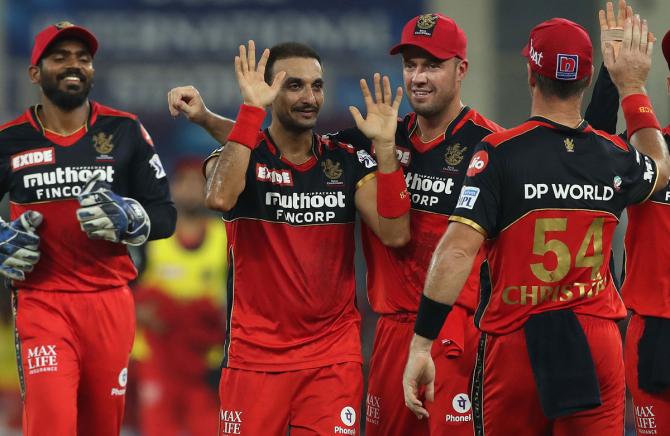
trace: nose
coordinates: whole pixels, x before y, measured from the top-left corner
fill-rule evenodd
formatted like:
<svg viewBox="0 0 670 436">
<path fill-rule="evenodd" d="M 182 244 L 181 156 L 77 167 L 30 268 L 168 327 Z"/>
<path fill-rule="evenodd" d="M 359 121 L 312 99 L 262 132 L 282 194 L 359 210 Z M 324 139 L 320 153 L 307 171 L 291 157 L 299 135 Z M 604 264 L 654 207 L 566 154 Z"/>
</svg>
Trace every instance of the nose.
<svg viewBox="0 0 670 436">
<path fill-rule="evenodd" d="M 425 69 L 421 66 L 417 66 L 411 78 L 412 84 L 421 84 L 426 83 L 427 79 L 425 72 Z"/>
<path fill-rule="evenodd" d="M 308 103 L 314 105 L 316 105 L 316 96 L 312 87 L 307 86 L 306 88 L 305 86 L 305 90 L 302 95 L 302 99 L 304 103 Z"/>
</svg>

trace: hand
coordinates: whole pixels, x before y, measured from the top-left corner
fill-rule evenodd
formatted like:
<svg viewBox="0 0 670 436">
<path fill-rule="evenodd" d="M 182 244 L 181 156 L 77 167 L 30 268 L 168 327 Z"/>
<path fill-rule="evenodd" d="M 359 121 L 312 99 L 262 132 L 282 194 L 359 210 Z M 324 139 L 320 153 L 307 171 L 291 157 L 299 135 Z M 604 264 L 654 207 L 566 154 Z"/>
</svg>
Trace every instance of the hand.
<svg viewBox="0 0 670 436">
<path fill-rule="evenodd" d="M 612 80 L 618 90 L 621 99 L 631 94 L 646 93 L 644 88 L 651 65 L 651 57 L 653 50 L 654 37 L 648 32 L 647 20 L 640 20 L 639 14 L 625 19 L 623 39 L 619 53 L 615 55 L 614 47 L 608 42 L 603 52 L 603 58 Z"/>
<path fill-rule="evenodd" d="M 255 58 L 255 44 L 253 40 L 250 40 L 248 49 L 243 45 L 239 46 L 240 55 L 235 57 L 235 71 L 240 88 L 244 103 L 251 106 L 256 106 L 264 109 L 274 101 L 278 93 L 286 73 L 282 71 L 275 74 L 272 85 L 268 85 L 265 81 L 264 77 L 266 64 L 269 56 L 269 49 L 265 49 L 257 65 Z"/>
<path fill-rule="evenodd" d="M 170 113 L 173 117 L 177 117 L 181 112 L 190 121 L 196 124 L 201 125 L 205 124 L 207 118 L 210 113 L 197 89 L 192 86 L 182 86 L 171 89 L 168 94 L 168 108 Z"/>
<path fill-rule="evenodd" d="M 419 336 L 415 335 L 410 346 L 410 350 L 409 355 L 403 376 L 403 386 L 405 405 L 416 415 L 418 419 L 429 418 L 429 414 L 423 404 L 419 399 L 419 387 L 426 385 L 425 399 L 428 401 L 434 401 L 434 390 L 435 366 L 430 352 L 432 342 Z"/>
<path fill-rule="evenodd" d="M 34 265 L 38 262 L 40 255 L 38 248 L 40 240 L 39 236 L 35 233 L 36 229 L 41 223 L 43 219 L 42 215 L 38 212 L 29 210 L 25 212 L 16 219 L 10 223 L 6 223 L 4 220 L 0 219 L 0 274 L 12 280 L 25 280 L 25 273 L 33 270 Z"/>
<path fill-rule="evenodd" d="M 150 231 L 150 221 L 146 212 L 139 202 L 131 198 L 122 197 L 112 192 L 109 183 L 99 180 L 100 172 L 95 172 L 86 184 L 84 189 L 78 198 L 81 207 L 76 212 L 77 218 L 83 231 L 92 239 L 102 239 L 114 242 L 120 242 L 134 246 L 143 244 L 148 238 Z"/>
<path fill-rule="evenodd" d="M 618 11 L 615 19 L 614 9 L 612 2 L 607 2 L 606 7 L 606 11 L 599 10 L 599 19 L 601 31 L 601 48 L 604 58 L 604 51 L 608 45 L 613 46 L 615 58 L 618 54 L 622 43 L 623 31 L 626 18 L 633 18 L 633 11 L 631 7 L 626 5 L 626 0 L 619 0 Z"/>
<path fill-rule="evenodd" d="M 351 106 L 349 108 L 358 129 L 365 134 L 367 138 L 374 142 L 376 147 L 380 145 L 395 146 L 395 134 L 397 126 L 398 114 L 399 107 L 402 99 L 402 87 L 397 87 L 395 98 L 392 100 L 390 81 L 387 75 L 383 77 L 383 94 L 382 92 L 381 77 L 379 73 L 375 73 L 373 78 L 375 90 L 375 99 L 373 100 L 365 78 L 360 80 L 360 85 L 366 107 L 367 117 L 363 118 L 358 108 Z"/>
</svg>

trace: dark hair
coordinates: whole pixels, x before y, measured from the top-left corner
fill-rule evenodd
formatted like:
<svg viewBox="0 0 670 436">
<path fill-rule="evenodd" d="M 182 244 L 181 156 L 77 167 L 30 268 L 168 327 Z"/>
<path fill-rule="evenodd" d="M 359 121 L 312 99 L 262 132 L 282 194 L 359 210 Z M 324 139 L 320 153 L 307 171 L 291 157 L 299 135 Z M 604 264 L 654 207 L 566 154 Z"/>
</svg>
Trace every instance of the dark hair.
<svg viewBox="0 0 670 436">
<path fill-rule="evenodd" d="M 275 62 L 282 59 L 293 58 L 312 58 L 317 60 L 321 64 L 321 59 L 314 49 L 304 44 L 296 42 L 286 42 L 273 46 L 270 50 L 269 57 L 266 66 L 264 77 L 266 83 L 271 84 L 274 76 L 273 67 Z"/>
<path fill-rule="evenodd" d="M 579 80 L 573 81 L 569 81 L 555 80 L 533 71 L 531 74 L 539 90 L 545 95 L 555 97 L 561 99 L 567 99 L 575 96 L 581 93 L 588 87 L 590 80 L 590 75 Z"/>
</svg>

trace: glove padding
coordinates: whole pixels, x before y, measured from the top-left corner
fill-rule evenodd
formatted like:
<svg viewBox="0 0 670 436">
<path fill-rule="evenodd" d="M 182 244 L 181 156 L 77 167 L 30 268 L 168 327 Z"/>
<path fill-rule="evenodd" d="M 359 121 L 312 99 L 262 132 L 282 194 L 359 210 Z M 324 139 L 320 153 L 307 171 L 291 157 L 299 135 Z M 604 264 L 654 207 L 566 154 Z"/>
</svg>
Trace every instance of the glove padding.
<svg viewBox="0 0 670 436">
<path fill-rule="evenodd" d="M 16 219 L 8 223 L 0 218 L 0 274 L 10 279 L 20 281 L 25 280 L 25 273 L 32 271 L 34 266 L 38 261 L 40 257 L 39 247 L 40 237 L 35 233 L 36 227 L 41 224 L 43 217 L 39 212 L 29 210 L 25 212 Z"/>
<path fill-rule="evenodd" d="M 78 199 L 81 207 L 76 212 L 77 218 L 83 231 L 92 239 L 102 239 L 114 242 L 120 242 L 135 246 L 143 244 L 148 238 L 150 231 L 150 221 L 146 212 L 139 202 L 131 198 L 122 197 L 112 191 L 109 183 L 99 180 L 101 174 L 97 172 L 92 175 Z"/>
</svg>

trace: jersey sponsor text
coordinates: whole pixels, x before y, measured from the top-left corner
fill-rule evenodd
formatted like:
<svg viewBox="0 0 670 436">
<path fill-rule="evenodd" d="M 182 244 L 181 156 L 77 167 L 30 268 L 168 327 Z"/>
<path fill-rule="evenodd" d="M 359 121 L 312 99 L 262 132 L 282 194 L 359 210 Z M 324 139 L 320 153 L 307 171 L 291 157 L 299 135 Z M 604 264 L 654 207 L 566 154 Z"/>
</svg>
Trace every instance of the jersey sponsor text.
<svg viewBox="0 0 670 436">
<path fill-rule="evenodd" d="M 614 195 L 614 188 L 608 186 L 590 185 L 568 184 L 524 184 L 524 199 L 541 199 L 545 194 L 553 195 L 554 199 L 592 200 L 599 201 L 608 201 L 612 199 Z"/>
</svg>

